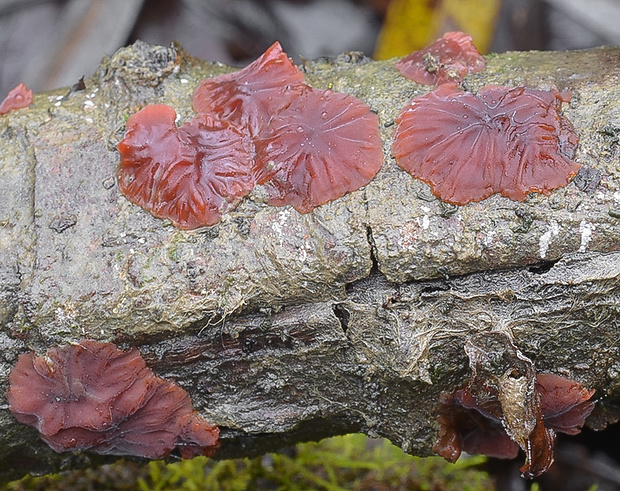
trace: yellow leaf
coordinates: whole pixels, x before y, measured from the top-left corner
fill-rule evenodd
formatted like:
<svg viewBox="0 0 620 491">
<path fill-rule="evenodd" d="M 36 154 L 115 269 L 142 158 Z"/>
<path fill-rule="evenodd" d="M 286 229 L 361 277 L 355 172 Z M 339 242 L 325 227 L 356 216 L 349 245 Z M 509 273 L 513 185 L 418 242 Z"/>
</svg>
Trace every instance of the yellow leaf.
<svg viewBox="0 0 620 491">
<path fill-rule="evenodd" d="M 392 0 L 389 7 L 377 44 L 374 56 L 377 60 L 403 56 L 427 46 L 446 32 L 456 30 L 465 32 L 471 35 L 476 46 L 481 53 L 486 53 L 490 45 L 493 35 L 496 20 L 501 4 L 501 0 Z"/>
</svg>

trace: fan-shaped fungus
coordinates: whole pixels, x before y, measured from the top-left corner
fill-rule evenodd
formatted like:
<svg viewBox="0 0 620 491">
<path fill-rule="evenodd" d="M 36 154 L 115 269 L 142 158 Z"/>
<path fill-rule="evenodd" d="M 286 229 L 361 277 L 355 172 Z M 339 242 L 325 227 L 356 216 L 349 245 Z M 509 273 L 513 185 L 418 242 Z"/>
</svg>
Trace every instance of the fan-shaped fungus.
<svg viewBox="0 0 620 491">
<path fill-rule="evenodd" d="M 79 343 L 49 349 L 44 357 L 37 357 L 31 352 L 20 355 L 17 363 L 10 373 L 7 397 L 10 409 L 16 419 L 39 430 L 42 438 L 56 451 L 87 450 L 104 454 L 133 455 L 161 459 L 177 446 L 183 458 L 201 454 L 211 454 L 216 450 L 219 430 L 205 421 L 194 412 L 188 394 L 174 383 L 158 378 L 145 364 L 136 349 L 127 352 L 119 351 L 114 344 L 82 339 Z"/>
<path fill-rule="evenodd" d="M 398 62 L 394 65 L 402 75 L 418 83 L 426 85 L 438 85 L 448 82 L 459 82 L 469 73 L 474 73 L 483 70 L 485 66 L 485 60 L 475 47 L 470 36 L 462 32 L 449 32 L 426 48 L 412 53 Z"/>
<path fill-rule="evenodd" d="M 444 84 L 428 94 L 413 99 L 398 116 L 398 125 L 392 149 L 399 165 L 406 171 L 430 185 L 434 194 L 444 201 L 460 205 L 473 201 L 479 201 L 495 193 L 499 193 L 514 200 L 524 200 L 528 192 L 534 191 L 547 194 L 552 190 L 566 185 L 581 167 L 571 160 L 579 140 L 570 122 L 558 113 L 562 104 L 571 98 L 554 90 L 549 92 L 524 88 L 486 87 L 477 95 L 459 90 L 455 84 Z"/>
<path fill-rule="evenodd" d="M 258 183 L 266 187 L 270 204 L 278 206 L 290 204 L 303 213 L 367 184 L 378 171 L 382 163 L 382 148 L 377 118 L 364 103 L 348 95 L 313 89 L 304 83 L 303 75 L 282 50 L 276 42 L 265 54 L 247 67 L 237 72 L 203 80 L 194 92 L 193 103 L 197 117 L 177 129 L 175 123 L 176 113 L 171 107 L 163 105 L 148 106 L 129 118 L 125 137 L 118 147 L 122 159 L 118 174 L 120 191 L 129 199 L 159 217 L 170 218 L 179 228 L 190 229 L 214 224 Z"/>
<path fill-rule="evenodd" d="M 125 137 L 118 147 L 122 158 L 118 173 L 119 187 L 123 194 L 129 199 L 158 217 L 171 219 L 180 228 L 191 229 L 216 223 L 221 216 L 252 190 L 255 181 L 252 174 L 253 160 L 253 147 L 251 141 L 235 127 L 224 121 L 217 121 L 207 116 L 200 116 L 178 128 L 175 124 L 176 113 L 172 107 L 164 105 L 147 106 L 129 118 Z"/>
<path fill-rule="evenodd" d="M 259 58 L 240 71 L 203 80 L 196 89 L 193 96 L 193 108 L 198 113 L 205 113 L 247 128 L 255 135 L 264 122 L 268 121 L 269 117 L 288 104 L 295 95 L 299 85 L 304 85 L 304 76 L 282 49 L 277 41 Z"/>
<path fill-rule="evenodd" d="M 366 104 L 351 96 L 330 91 L 320 91 L 306 86 L 287 107 L 278 112 L 260 132 L 255 142 L 257 154 L 256 163 L 257 182 L 266 186 L 269 196 L 269 204 L 280 206 L 290 204 L 304 214 L 317 206 L 342 196 L 365 185 L 375 176 L 382 164 L 382 147 L 378 127 L 378 119 Z"/>
<path fill-rule="evenodd" d="M 29 106 L 32 102 L 33 98 L 32 90 L 28 89 L 23 82 L 12 89 L 5 98 L 0 105 L 0 116 L 14 110 L 25 108 Z"/>
</svg>

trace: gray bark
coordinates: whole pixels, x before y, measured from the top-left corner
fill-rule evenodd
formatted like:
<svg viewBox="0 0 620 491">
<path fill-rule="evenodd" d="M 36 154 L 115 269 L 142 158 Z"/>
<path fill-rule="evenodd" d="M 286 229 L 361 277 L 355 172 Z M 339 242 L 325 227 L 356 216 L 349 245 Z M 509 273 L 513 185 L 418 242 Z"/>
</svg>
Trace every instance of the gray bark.
<svg viewBox="0 0 620 491">
<path fill-rule="evenodd" d="M 190 59 L 179 47 L 161 48 L 138 43 L 104 60 L 84 91 L 68 94 L 68 88 L 37 95 L 32 107 L 0 117 L 0 342 L 3 352 L 0 365 L 0 478 L 87 464 L 90 456 L 56 454 L 10 414 L 5 397 L 9 372 L 19 354 L 86 338 L 112 341 L 124 348 L 137 345 L 151 368 L 162 377 L 174 379 L 188 391 L 198 412 L 222 428 L 222 456 L 246 456 L 297 441 L 356 431 L 388 438 L 412 454 L 429 455 L 435 440 L 438 395 L 465 383 L 471 374 L 463 347 L 468 337 L 493 330 L 506 331 L 539 371 L 558 372 L 597 390 L 598 406 L 590 425 L 599 428 L 618 418 L 620 398 L 620 327 L 618 322 L 620 262 L 620 49 L 608 48 L 566 53 L 511 53 L 489 56 L 487 70 L 468 77 L 466 85 L 474 91 L 488 84 L 572 90 L 573 98 L 564 111 L 582 140 L 575 159 L 584 167 L 569 185 L 546 196 L 532 193 L 523 203 L 496 196 L 461 207 L 444 204 L 434 197 L 427 186 L 399 169 L 389 151 L 398 113 L 410 98 L 431 90 L 406 80 L 393 69 L 394 61 L 372 62 L 352 53 L 331 61 L 307 62 L 304 67 L 309 84 L 348 93 L 365 101 L 379 114 L 385 149 L 384 167 L 367 187 L 302 215 L 291 209 L 266 206 L 257 190 L 217 226 L 187 233 L 133 205 L 120 194 L 114 178 L 119 159 L 115 146 L 123 136 L 125 117 L 148 103 L 170 103 L 184 119 L 192 118 L 191 95 L 199 80 L 231 69 Z"/>
</svg>

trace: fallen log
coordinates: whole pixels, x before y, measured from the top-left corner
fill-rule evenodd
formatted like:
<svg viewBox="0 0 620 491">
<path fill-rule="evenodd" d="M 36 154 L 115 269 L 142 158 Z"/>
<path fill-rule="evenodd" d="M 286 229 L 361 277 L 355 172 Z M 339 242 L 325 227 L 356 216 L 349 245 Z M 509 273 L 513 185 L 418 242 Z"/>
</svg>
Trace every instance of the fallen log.
<svg viewBox="0 0 620 491">
<path fill-rule="evenodd" d="M 414 455 L 430 455 L 437 440 L 439 395 L 463 386 L 472 376 L 465 343 L 500 331 L 539 371 L 560 374 L 596 391 L 597 407 L 587 424 L 600 430 L 620 416 L 620 328 L 618 324 L 620 261 L 620 70 L 620 49 L 606 48 L 562 53 L 546 52 L 510 53 L 488 56 L 486 70 L 466 77 L 465 88 L 476 91 L 489 84 L 572 91 L 572 100 L 562 109 L 581 139 L 575 158 L 582 168 L 570 184 L 547 195 L 531 194 L 522 203 L 498 195 L 464 206 L 449 205 L 435 198 L 427 185 L 398 168 L 390 151 L 397 114 L 410 99 L 431 90 L 405 79 L 394 68 L 394 61 L 373 62 L 354 52 L 334 59 L 303 62 L 306 81 L 313 86 L 348 93 L 366 102 L 379 116 L 384 147 L 384 167 L 368 186 L 302 215 L 290 207 L 268 207 L 258 189 L 213 227 L 187 232 L 149 214 L 120 195 L 116 180 L 119 157 L 115 147 L 123 136 L 126 118 L 148 103 L 172 104 L 183 121 L 192 118 L 191 93 L 201 79 L 233 70 L 229 67 L 194 60 L 177 46 L 166 48 L 137 43 L 104 60 L 97 72 L 80 87 L 35 95 L 32 106 L 0 117 L 0 340 L 4 355 L 0 361 L 1 478 L 8 479 L 30 472 L 46 472 L 97 461 L 87 454 L 56 454 L 39 439 L 35 430 L 14 420 L 5 399 L 9 373 L 19 354 L 32 349 L 42 355 L 46 349 L 86 338 L 113 342 L 123 348 L 138 347 L 149 367 L 160 377 L 172 379 L 188 391 L 198 413 L 221 428 L 222 457 L 251 455 L 293 442 L 356 431 L 388 438 Z"/>
</svg>

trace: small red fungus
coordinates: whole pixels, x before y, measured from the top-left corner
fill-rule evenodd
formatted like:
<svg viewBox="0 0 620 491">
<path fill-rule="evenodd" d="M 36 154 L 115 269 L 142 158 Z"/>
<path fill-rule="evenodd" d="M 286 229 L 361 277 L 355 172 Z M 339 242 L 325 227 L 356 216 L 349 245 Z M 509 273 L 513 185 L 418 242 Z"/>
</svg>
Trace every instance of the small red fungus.
<svg viewBox="0 0 620 491">
<path fill-rule="evenodd" d="M 304 84 L 303 74 L 281 48 L 277 41 L 259 58 L 240 71 L 203 80 L 196 89 L 193 96 L 193 107 L 196 112 L 209 114 L 247 128 L 255 135 L 263 124 L 274 114 L 289 103 L 296 94 L 295 89 Z"/>
<path fill-rule="evenodd" d="M 255 181 L 252 172 L 254 150 L 250 139 L 235 127 L 224 121 L 217 121 L 203 114 L 178 128 L 175 124 L 176 112 L 172 107 L 165 105 L 150 105 L 129 117 L 125 137 L 118 146 L 122 159 L 118 172 L 119 188 L 128 199 L 161 218 L 169 218 L 180 228 L 189 229 L 216 224 L 220 219 L 221 215 L 234 207 L 238 201 L 252 190 Z"/>
<path fill-rule="evenodd" d="M 538 374 L 536 380 L 536 388 L 541 396 L 541 408 L 545 425 L 557 431 L 572 435 L 578 434 L 586 419 L 594 408 L 595 402 L 590 400 L 595 391 L 586 389 L 573 380 L 554 374 Z"/>
<path fill-rule="evenodd" d="M 376 175 L 383 162 L 381 139 L 378 128 L 378 119 L 368 106 L 352 96 L 327 90 L 321 91 L 306 86 L 288 106 L 274 115 L 262 129 L 255 142 L 256 150 L 256 179 L 259 184 L 265 184 L 269 197 L 268 203 L 276 206 L 291 205 L 304 214 L 318 206 L 365 185 Z"/>
<path fill-rule="evenodd" d="M 440 413 L 438 420 L 440 427 L 438 440 L 432 450 L 450 462 L 456 462 L 462 451 L 472 454 L 481 454 L 495 458 L 512 459 L 517 457 L 520 446 L 510 438 L 503 427 L 497 415 L 501 412 L 501 406 L 492 412 L 478 404 L 470 392 L 466 389 L 458 389 L 453 394 L 442 393 L 439 401 Z"/>
<path fill-rule="evenodd" d="M 398 125 L 392 149 L 400 167 L 431 186 L 434 194 L 444 201 L 460 205 L 473 201 L 479 201 L 497 192 L 513 200 L 524 200 L 528 192 L 548 193 L 552 190 L 566 185 L 579 169 L 580 165 L 571 160 L 579 140 L 570 122 L 558 113 L 562 102 L 570 100 L 570 95 L 524 88 L 486 87 L 477 95 L 459 90 L 455 84 L 444 84 L 428 94 L 413 99 L 398 116 Z"/>
<path fill-rule="evenodd" d="M 0 105 L 0 116 L 14 110 L 25 108 L 31 104 L 33 100 L 33 95 L 32 90 L 27 89 L 26 84 L 22 83 L 11 90 Z"/>
<path fill-rule="evenodd" d="M 418 83 L 426 85 L 439 85 L 446 82 L 459 82 L 469 73 L 477 73 L 485 68 L 485 60 L 475 47 L 470 36 L 462 32 L 449 32 L 426 48 L 412 53 L 398 62 L 394 65 L 402 75 Z"/>
<path fill-rule="evenodd" d="M 472 454 L 482 454 L 493 457 L 511 459 L 516 457 L 520 448 L 519 444 L 511 439 L 504 426 L 504 414 L 494 391 L 489 392 L 482 401 L 477 400 L 467 388 L 461 388 L 450 394 L 445 393 L 440 396 L 438 420 L 440 427 L 438 440 L 433 450 L 450 462 L 455 462 L 463 451 Z M 546 471 L 553 461 L 553 450 L 555 431 L 573 435 L 579 433 L 586 419 L 594 408 L 595 402 L 590 400 L 595 391 L 586 389 L 575 381 L 553 374 L 537 374 L 535 387 L 540 401 L 535 426 L 530 433 L 526 463 L 521 469 L 525 477 L 531 478 Z"/>
<path fill-rule="evenodd" d="M 161 459 L 177 446 L 183 458 L 200 454 L 211 455 L 217 447 L 219 429 L 205 421 L 194 411 L 188 393 L 172 382 L 158 378 L 146 365 L 135 348 L 125 353 L 112 344 L 89 340 L 83 340 L 78 343 L 49 349 L 44 357 L 37 357 L 31 352 L 20 355 L 9 376 L 9 389 L 7 395 L 10 410 L 19 421 L 39 429 L 43 440 L 57 452 L 72 450 L 87 450 L 102 454 L 131 455 Z"/>
</svg>

